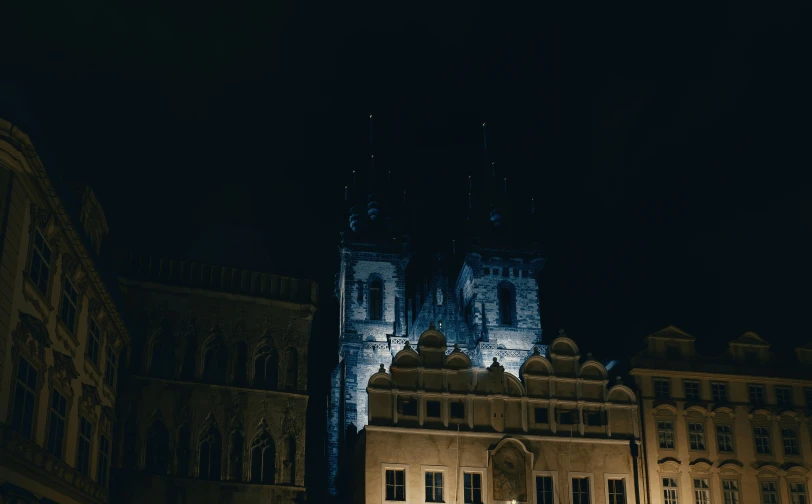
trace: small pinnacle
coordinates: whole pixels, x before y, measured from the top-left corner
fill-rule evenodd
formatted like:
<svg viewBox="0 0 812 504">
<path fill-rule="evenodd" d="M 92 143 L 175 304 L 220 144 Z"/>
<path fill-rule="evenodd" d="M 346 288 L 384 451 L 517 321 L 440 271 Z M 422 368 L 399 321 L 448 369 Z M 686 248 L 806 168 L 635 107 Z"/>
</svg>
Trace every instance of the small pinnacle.
<svg viewBox="0 0 812 504">
<path fill-rule="evenodd" d="M 380 364 L 379 372 L 385 372 L 385 367 L 383 363 Z"/>
</svg>

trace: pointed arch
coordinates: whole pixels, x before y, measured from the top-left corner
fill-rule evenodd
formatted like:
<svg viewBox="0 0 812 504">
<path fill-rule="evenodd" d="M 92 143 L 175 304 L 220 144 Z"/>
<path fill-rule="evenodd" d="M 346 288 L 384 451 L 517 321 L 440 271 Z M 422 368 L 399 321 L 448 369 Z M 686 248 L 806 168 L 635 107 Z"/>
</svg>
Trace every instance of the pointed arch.
<svg viewBox="0 0 812 504">
<path fill-rule="evenodd" d="M 382 278 L 376 274 L 371 274 L 367 281 L 368 289 L 368 319 L 374 321 L 379 321 L 383 320 L 383 290 L 384 286 Z"/>
<path fill-rule="evenodd" d="M 235 346 L 235 354 L 233 368 L 233 384 L 240 387 L 245 386 L 247 382 L 247 372 L 248 368 L 247 364 L 248 353 L 246 341 L 238 341 Z"/>
<path fill-rule="evenodd" d="M 191 452 L 191 429 L 188 423 L 184 422 L 178 430 L 177 439 L 176 459 L 177 476 L 188 477 L 189 475 L 189 464 Z"/>
<path fill-rule="evenodd" d="M 276 455 L 274 442 L 267 430 L 261 429 L 254 437 L 251 444 L 250 457 L 251 455 L 251 468 L 250 481 L 253 483 L 272 484 L 275 480 L 275 463 Z"/>
<path fill-rule="evenodd" d="M 198 439 L 198 475 L 201 479 L 214 480 L 221 480 L 222 441 L 220 433 L 215 422 L 208 422 L 201 432 Z"/>
<path fill-rule="evenodd" d="M 236 428 L 229 437 L 229 446 L 228 469 L 229 479 L 235 481 L 242 481 L 243 467 L 244 438 L 241 431 Z"/>
<path fill-rule="evenodd" d="M 294 391 L 298 389 L 298 353 L 295 347 L 290 346 L 286 352 L 286 375 L 285 385 L 288 391 Z"/>
<path fill-rule="evenodd" d="M 516 290 L 514 284 L 506 280 L 502 280 L 497 287 L 498 308 L 499 312 L 498 319 L 500 325 L 512 326 L 517 324 L 516 309 Z"/>
<path fill-rule="evenodd" d="M 145 456 L 144 471 L 155 474 L 166 474 L 168 465 L 169 437 L 168 431 L 162 419 L 159 416 L 152 421 L 146 433 L 145 444 Z"/>
<path fill-rule="evenodd" d="M 254 362 L 253 387 L 261 389 L 274 390 L 278 388 L 279 358 L 277 352 L 271 345 L 265 343 L 260 346 L 255 355 Z"/>
<path fill-rule="evenodd" d="M 205 344 L 203 350 L 203 364 L 202 377 L 204 382 L 218 384 L 225 384 L 227 371 L 227 348 L 221 336 L 217 335 L 213 335 Z"/>
</svg>

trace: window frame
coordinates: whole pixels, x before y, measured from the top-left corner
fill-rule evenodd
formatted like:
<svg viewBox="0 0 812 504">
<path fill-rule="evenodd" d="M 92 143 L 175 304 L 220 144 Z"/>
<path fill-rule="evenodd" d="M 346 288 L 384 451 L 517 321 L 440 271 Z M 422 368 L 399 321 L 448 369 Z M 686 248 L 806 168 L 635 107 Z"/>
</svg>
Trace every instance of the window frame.
<svg viewBox="0 0 812 504">
<path fill-rule="evenodd" d="M 731 418 L 730 421 L 720 422 L 714 422 L 714 433 L 717 453 L 732 454 L 736 454 L 736 442 L 734 426 L 734 423 Z M 723 425 L 730 428 L 730 435 L 732 451 L 720 450 L 719 446 L 719 432 L 718 428 Z"/>
<path fill-rule="evenodd" d="M 408 502 L 410 492 L 409 487 L 409 464 L 384 463 L 381 463 L 381 503 L 399 503 Z M 400 470 L 404 471 L 404 500 L 390 500 L 386 499 L 386 470 Z"/>
<path fill-rule="evenodd" d="M 81 299 L 82 295 L 75 285 L 69 274 L 65 271 L 63 275 L 63 279 L 60 292 L 59 303 L 59 310 L 57 314 L 57 320 L 67 331 L 70 335 L 75 337 L 78 329 L 81 312 Z M 63 315 L 65 307 L 65 302 L 69 303 L 73 309 L 73 321 L 69 326 L 69 321 L 64 320 Z M 75 302 L 71 300 L 66 291 L 68 285 L 76 296 Z"/>
<path fill-rule="evenodd" d="M 98 436 L 97 451 L 96 478 L 97 483 L 103 487 L 108 488 L 109 481 L 111 454 L 111 444 L 110 437 L 102 433 Z M 107 452 L 102 452 L 102 439 L 104 439 L 107 444 Z M 100 481 L 103 475 L 105 481 Z M 102 453 L 104 453 L 104 457 L 102 457 Z"/>
<path fill-rule="evenodd" d="M 771 429 L 769 424 L 756 424 L 752 425 L 751 432 L 752 432 L 754 453 L 757 457 L 760 456 L 773 456 L 775 451 L 773 445 Z M 764 452 L 759 452 L 758 447 L 759 446 L 758 441 L 759 437 L 756 433 L 756 429 L 764 429 L 767 435 L 767 446 L 770 451 Z"/>
<path fill-rule="evenodd" d="M 774 385 L 773 389 L 775 395 L 776 405 L 780 407 L 792 408 L 794 404 L 793 397 L 793 389 L 791 386 L 783 385 Z M 787 393 L 787 401 L 781 401 L 779 391 Z"/>
<path fill-rule="evenodd" d="M 460 501 L 465 504 L 465 498 L 464 491 L 465 493 L 464 477 L 466 473 L 472 474 L 473 473 L 480 474 L 481 482 L 481 492 L 482 498 L 481 503 L 486 502 L 487 490 L 487 478 L 488 470 L 484 467 L 463 466 L 459 467 L 458 474 L 459 472 L 458 481 L 459 488 L 463 495 L 463 499 Z"/>
<path fill-rule="evenodd" d="M 775 485 L 775 492 L 776 500 L 774 504 L 782 504 L 781 493 L 781 489 L 780 480 L 774 477 L 761 477 L 757 479 L 758 483 L 759 499 L 759 504 L 764 504 L 764 493 L 762 485 L 766 483 L 771 483 Z"/>
<path fill-rule="evenodd" d="M 367 299 L 366 305 L 367 316 L 367 320 L 371 322 L 386 322 L 385 303 L 385 285 L 383 279 L 380 275 L 373 273 L 368 277 L 365 288 Z M 373 313 L 372 294 L 373 289 L 372 284 L 376 282 L 380 284 L 380 288 L 378 290 L 379 304 L 375 307 L 379 309 L 380 314 L 379 318 L 373 318 L 374 313 L 377 317 L 378 313 L 377 310 Z"/>
<path fill-rule="evenodd" d="M 438 502 L 438 501 L 431 501 L 426 500 L 425 489 L 425 477 L 427 472 L 438 473 L 442 473 L 442 501 L 439 501 L 440 503 L 449 503 L 449 499 L 448 494 L 449 490 L 448 479 L 449 472 L 447 466 L 433 465 L 421 465 L 421 471 L 420 469 L 421 478 L 422 492 L 421 494 L 423 503 L 428 504 L 438 504 Z M 404 479 L 405 482 L 409 480 Z"/>
<path fill-rule="evenodd" d="M 789 504 L 794 504 L 793 496 L 792 485 L 801 485 L 801 486 L 805 499 L 804 499 L 807 504 L 809 503 L 809 487 L 806 480 L 800 478 L 795 475 L 792 475 L 787 478 L 786 485 L 787 483 L 787 489 Z"/>
<path fill-rule="evenodd" d="M 24 360 L 29 368 L 34 370 L 36 377 L 33 393 L 31 423 L 31 431 L 26 435 L 19 431 L 16 431 L 26 439 L 33 441 L 36 440 L 42 389 L 44 382 L 43 374 L 38 366 L 32 363 L 33 359 L 19 353 L 14 360 L 14 365 L 12 371 L 13 386 L 11 387 L 7 420 L 9 426 L 11 427 L 13 422 L 14 408 L 16 400 L 20 359 Z M 24 388 L 28 389 L 27 384 L 22 384 Z"/>
<path fill-rule="evenodd" d="M 722 500 L 721 504 L 741 504 L 741 481 L 740 477 L 732 477 L 729 475 L 720 475 L 720 487 Z M 733 481 L 736 485 L 736 499 L 734 503 L 732 500 L 728 503 L 725 497 L 725 492 L 730 490 L 724 488 L 724 483 L 727 481 Z"/>
<path fill-rule="evenodd" d="M 103 380 L 106 387 L 110 388 L 111 391 L 115 391 L 115 387 L 117 380 L 118 360 L 119 354 L 112 345 L 108 344 L 105 348 L 105 363 L 104 376 Z M 110 358 L 110 354 L 112 354 L 112 359 Z M 111 380 L 108 376 L 112 376 Z M 111 369 L 111 363 L 112 365 L 112 372 Z"/>
<path fill-rule="evenodd" d="M 56 255 L 50 243 L 46 232 L 39 225 L 36 221 L 35 209 L 32 209 L 29 236 L 29 249 L 26 260 L 26 267 L 25 276 L 34 287 L 35 291 L 39 293 L 46 300 L 50 307 L 51 299 L 50 295 L 53 290 L 53 282 L 55 274 L 55 263 Z M 32 275 L 33 257 L 36 252 L 40 256 L 40 260 L 43 259 L 41 254 L 36 245 L 36 236 L 38 233 L 41 237 L 44 244 L 48 249 L 50 256 L 48 263 L 48 271 L 46 277 L 46 282 L 45 291 L 42 290 Z"/>
<path fill-rule="evenodd" d="M 96 371 L 101 369 L 101 364 L 100 359 L 103 347 L 102 343 L 103 339 L 102 334 L 102 330 L 94 316 L 87 316 L 87 332 L 85 355 L 88 359 L 87 360 L 95 367 Z M 91 354 L 92 342 L 95 342 L 95 357 Z M 94 326 L 96 330 L 95 337 L 93 330 Z"/>
<path fill-rule="evenodd" d="M 655 417 L 658 446 L 658 450 L 676 450 L 677 446 L 676 425 L 676 419 L 673 417 Z M 672 446 L 662 446 L 661 442 L 660 433 L 661 430 L 670 430 L 671 436 Z M 661 429 L 659 423 L 664 422 L 670 423 L 671 426 L 670 429 Z"/>
<path fill-rule="evenodd" d="M 630 501 L 629 488 L 629 475 L 624 473 L 604 473 L 605 502 L 606 504 L 610 504 L 610 500 L 609 483 L 610 480 L 619 480 L 623 481 L 624 488 L 624 492 L 625 504 L 634 504 Z"/>
<path fill-rule="evenodd" d="M 752 383 L 747 383 L 748 398 L 748 402 L 753 405 L 758 406 L 762 406 L 766 405 L 766 388 L 764 384 Z M 754 396 L 753 392 L 756 390 L 760 390 L 761 397 L 760 400 L 754 400 Z"/>
<path fill-rule="evenodd" d="M 87 415 L 79 414 L 79 425 L 77 431 L 76 456 L 76 460 L 74 466 L 77 471 L 88 477 L 92 477 L 94 446 L 94 440 L 95 424 L 89 419 Z M 79 466 L 81 444 L 83 439 L 87 439 L 87 472 L 82 472 Z M 83 421 L 87 423 L 90 429 L 89 436 L 83 436 L 82 429 Z"/>
<path fill-rule="evenodd" d="M 558 471 L 543 471 L 541 470 L 537 471 L 532 471 L 532 504 L 540 504 L 537 499 L 536 477 L 551 477 L 553 484 L 553 504 L 560 504 L 559 497 L 560 492 L 557 487 L 560 483 L 558 475 Z"/>
<path fill-rule="evenodd" d="M 587 478 L 589 483 L 588 487 L 589 489 L 589 495 L 588 504 L 595 504 L 594 481 L 594 474 L 587 472 L 568 472 L 568 486 L 570 495 L 568 496 L 571 504 L 575 504 L 573 489 L 574 491 L 573 480 L 576 478 Z"/>
<path fill-rule="evenodd" d="M 671 486 L 667 487 L 663 484 L 663 480 L 667 478 L 675 482 L 675 487 L 673 487 L 675 491 L 676 497 L 676 504 L 681 504 L 682 500 L 680 484 L 681 474 L 679 473 L 662 473 L 659 475 L 660 481 L 660 485 L 662 492 L 662 503 L 666 504 L 665 493 L 665 488 L 672 488 Z"/>
<path fill-rule="evenodd" d="M 706 423 L 704 418 L 700 419 L 693 417 L 688 417 L 686 423 L 686 428 L 688 436 L 688 443 L 689 451 L 697 451 L 704 452 L 708 451 L 707 437 L 706 432 Z M 702 446 L 700 447 L 694 447 L 693 439 L 696 435 L 697 439 L 700 434 Z M 701 431 L 697 433 L 691 429 L 691 425 L 698 425 L 701 427 Z"/>
<path fill-rule="evenodd" d="M 671 399 L 672 395 L 671 386 L 671 382 L 670 378 L 662 377 L 654 377 L 652 380 L 652 388 L 653 398 L 661 400 Z M 657 385 L 662 383 L 666 383 L 666 394 L 662 395 L 658 394 L 658 389 Z"/>
<path fill-rule="evenodd" d="M 786 457 L 802 457 L 802 451 L 799 437 L 799 428 L 793 425 L 778 425 L 781 436 L 781 453 Z M 793 434 L 792 438 L 794 441 L 795 449 L 795 453 L 788 453 L 786 440 L 789 439 L 785 434 L 784 430 L 790 430 Z"/>
<path fill-rule="evenodd" d="M 702 394 L 701 393 L 701 381 L 693 379 L 683 379 L 683 389 L 684 397 L 686 401 L 701 401 Z M 696 397 L 689 397 L 687 384 L 696 385 Z"/>
<path fill-rule="evenodd" d="M 44 444 L 45 451 L 50 455 L 56 457 L 61 461 L 65 462 L 67 438 L 69 427 L 71 408 L 70 408 L 72 401 L 70 395 L 66 395 L 60 388 L 55 387 L 51 387 L 48 400 L 47 409 L 47 417 Z M 49 450 L 51 429 L 53 428 L 52 421 L 54 394 L 59 394 L 65 402 L 65 412 L 63 420 L 63 427 L 64 431 L 62 434 L 60 450 L 60 455 L 55 455 Z"/>
<path fill-rule="evenodd" d="M 729 400 L 729 386 L 728 382 L 722 381 L 711 381 L 710 385 L 711 387 L 711 398 L 712 402 L 720 404 L 726 404 Z M 718 395 L 714 393 L 714 386 L 721 387 L 724 392 L 722 399 L 716 396 Z"/>
<path fill-rule="evenodd" d="M 693 504 L 713 504 L 713 498 L 711 484 L 712 486 L 712 479 L 710 474 L 691 474 L 691 487 L 693 495 Z M 707 496 L 707 502 L 700 502 L 697 498 L 697 490 L 696 481 L 698 480 L 703 480 L 707 482 L 707 487 L 702 489 L 706 492 Z"/>
</svg>

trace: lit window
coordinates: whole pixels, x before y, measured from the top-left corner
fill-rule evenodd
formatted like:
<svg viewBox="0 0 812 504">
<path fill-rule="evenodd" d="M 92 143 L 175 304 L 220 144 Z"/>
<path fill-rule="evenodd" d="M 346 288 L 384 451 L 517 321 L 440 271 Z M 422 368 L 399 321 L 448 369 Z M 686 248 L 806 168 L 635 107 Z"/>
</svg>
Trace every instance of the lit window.
<svg viewBox="0 0 812 504">
<path fill-rule="evenodd" d="M 658 435 L 659 447 L 663 449 L 674 449 L 674 434 L 673 423 L 669 421 L 657 421 L 658 431 Z"/>
<path fill-rule="evenodd" d="M 589 477 L 574 477 L 572 480 L 572 504 L 590 504 L 590 498 Z"/>
<path fill-rule="evenodd" d="M 472 473 L 466 472 L 464 475 L 464 504 L 480 504 L 482 501 L 482 473 Z M 548 504 L 545 502 L 539 501 L 540 504 Z M 551 500 L 549 504 L 553 504 Z"/>
<path fill-rule="evenodd" d="M 26 438 L 31 439 L 33 435 L 33 422 L 37 393 L 37 371 L 34 367 L 30 365 L 26 359 L 20 357 L 18 361 L 17 377 L 15 386 L 14 399 L 14 403 L 12 407 L 12 415 L 11 426 Z"/>
<path fill-rule="evenodd" d="M 668 379 L 654 379 L 654 394 L 656 398 L 661 399 L 665 399 L 670 398 L 670 383 Z"/>
<path fill-rule="evenodd" d="M 544 476 L 536 476 L 536 504 L 554 504 L 554 485 L 552 476 L 546 475 Z"/>
<path fill-rule="evenodd" d="M 626 504 L 625 483 L 624 479 L 608 479 L 608 494 L 609 500 L 608 504 Z"/>
<path fill-rule="evenodd" d="M 35 286 L 48 298 L 51 263 L 51 250 L 46 241 L 43 235 L 39 229 L 35 229 L 33 248 L 31 257 L 30 276 Z"/>
<path fill-rule="evenodd" d="M 693 380 L 685 380 L 684 385 L 685 399 L 689 401 L 700 401 L 700 382 Z"/>
<path fill-rule="evenodd" d="M 689 423 L 689 435 L 690 449 L 695 450 L 705 450 L 704 427 L 703 423 Z"/>
<path fill-rule="evenodd" d="M 749 391 L 749 396 L 751 403 L 759 405 L 764 403 L 764 385 L 749 385 L 748 389 Z"/>
<path fill-rule="evenodd" d="M 761 498 L 762 504 L 778 504 L 778 500 L 777 487 L 776 482 L 770 481 L 761 482 Z"/>
<path fill-rule="evenodd" d="M 694 487 L 695 503 L 698 504 L 710 504 L 709 479 L 694 479 L 693 482 Z"/>
<path fill-rule="evenodd" d="M 800 455 L 796 429 L 792 428 L 781 428 L 783 444 L 784 454 L 787 455 L 792 455 L 796 456 Z"/>
<path fill-rule="evenodd" d="M 724 500 L 724 504 L 740 504 L 739 495 L 738 481 L 734 480 L 722 480 L 723 496 Z"/>
<path fill-rule="evenodd" d="M 722 382 L 711 382 L 712 400 L 716 403 L 727 403 L 727 384 Z"/>
<path fill-rule="evenodd" d="M 90 453 L 92 430 L 91 423 L 84 417 L 80 417 L 79 436 L 77 447 L 77 470 L 85 475 L 89 475 L 90 463 Z"/>
<path fill-rule="evenodd" d="M 678 499 L 678 491 L 677 482 L 675 478 L 669 478 L 665 477 L 667 478 L 663 478 L 663 490 L 664 504 L 679 504 Z"/>
<path fill-rule="evenodd" d="M 717 444 L 718 452 L 724 452 L 729 453 L 734 451 L 734 446 L 733 442 L 732 429 L 731 425 L 727 424 L 716 424 Z"/>
<path fill-rule="evenodd" d="M 771 454 L 771 442 L 769 432 L 766 427 L 754 427 L 754 432 L 756 451 L 759 454 Z"/>
<path fill-rule="evenodd" d="M 387 469 L 385 473 L 385 501 L 405 501 L 405 470 L 401 469 Z"/>
<path fill-rule="evenodd" d="M 64 437 L 65 436 L 67 412 L 67 402 L 64 396 L 57 391 L 53 389 L 50 411 L 48 439 L 47 442 L 47 449 L 50 454 L 61 459 L 63 455 Z"/>
<path fill-rule="evenodd" d="M 425 501 L 428 502 L 437 502 L 435 503 L 443 502 L 443 473 L 436 471 L 427 471 L 425 474 Z"/>
<path fill-rule="evenodd" d="M 789 387 L 783 387 L 775 387 L 776 401 L 779 406 L 788 407 L 792 406 L 792 402 L 791 395 L 792 389 Z"/>
<path fill-rule="evenodd" d="M 67 329 L 72 333 L 74 333 L 76 329 L 76 321 L 78 298 L 78 293 L 69 278 L 65 277 L 63 286 L 62 295 L 60 315 L 60 319 Z"/>
</svg>

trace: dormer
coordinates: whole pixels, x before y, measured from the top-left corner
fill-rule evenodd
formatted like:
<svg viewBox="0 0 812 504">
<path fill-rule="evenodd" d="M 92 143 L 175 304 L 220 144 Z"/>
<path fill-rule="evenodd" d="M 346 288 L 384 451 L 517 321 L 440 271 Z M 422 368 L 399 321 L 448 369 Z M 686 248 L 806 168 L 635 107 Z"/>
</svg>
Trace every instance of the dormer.
<svg viewBox="0 0 812 504">
<path fill-rule="evenodd" d="M 670 360 L 689 360 L 696 357 L 695 346 L 695 338 L 674 326 L 671 325 L 650 335 L 646 338 L 648 354 L 652 357 L 669 359 Z"/>
<path fill-rule="evenodd" d="M 762 338 L 754 332 L 747 332 L 729 343 L 729 350 L 731 355 L 737 362 L 754 365 L 764 365 L 768 363 L 769 357 L 769 349 L 770 345 Z"/>
<path fill-rule="evenodd" d="M 808 366 L 812 365 L 812 341 L 804 346 L 798 347 L 795 350 L 797 358 L 800 364 Z"/>
</svg>

